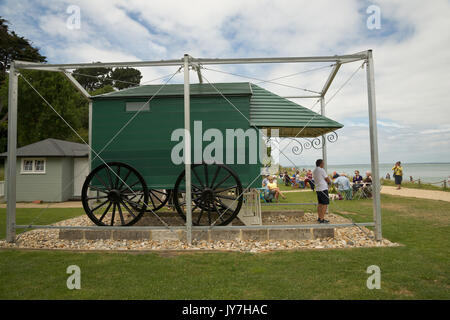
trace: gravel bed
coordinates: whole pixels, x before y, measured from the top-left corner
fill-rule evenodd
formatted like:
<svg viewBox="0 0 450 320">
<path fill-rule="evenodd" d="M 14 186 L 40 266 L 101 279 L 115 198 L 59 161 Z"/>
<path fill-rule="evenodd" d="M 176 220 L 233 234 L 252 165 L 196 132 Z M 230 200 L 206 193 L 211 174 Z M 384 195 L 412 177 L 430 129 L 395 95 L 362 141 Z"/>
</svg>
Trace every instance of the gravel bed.
<svg viewBox="0 0 450 320">
<path fill-rule="evenodd" d="M 375 241 L 373 232 L 364 227 L 348 227 L 346 228 L 336 228 L 334 238 L 329 238 L 313 240 L 257 241 L 217 241 L 213 242 L 203 241 L 194 241 L 192 245 L 179 241 L 167 241 L 161 242 L 157 241 L 131 240 L 60 240 L 58 229 L 36 229 L 20 234 L 17 242 L 12 244 L 8 243 L 4 240 L 0 240 L 0 248 L 58 249 L 63 250 L 112 250 L 125 251 L 130 250 L 134 251 L 157 250 L 207 250 L 228 251 L 249 252 L 253 253 L 280 250 L 311 249 L 322 249 L 368 247 L 399 246 L 386 239 L 379 242 Z M 315 213 L 307 212 L 301 217 L 290 216 L 281 214 L 276 217 L 271 216 L 264 224 L 311 224 L 316 223 L 317 217 Z M 93 224 L 86 215 L 53 224 L 63 226 L 92 226 Z M 349 220 L 331 213 L 327 217 L 331 223 L 348 223 Z"/>
</svg>

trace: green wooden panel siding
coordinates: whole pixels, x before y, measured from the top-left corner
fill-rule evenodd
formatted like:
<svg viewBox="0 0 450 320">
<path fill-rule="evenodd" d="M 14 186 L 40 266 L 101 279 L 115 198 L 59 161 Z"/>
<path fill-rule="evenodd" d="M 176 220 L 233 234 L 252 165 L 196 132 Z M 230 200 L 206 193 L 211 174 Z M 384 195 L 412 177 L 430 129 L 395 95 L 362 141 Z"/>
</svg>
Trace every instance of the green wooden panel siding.
<svg viewBox="0 0 450 320">
<path fill-rule="evenodd" d="M 17 158 L 16 171 L 17 172 L 16 179 L 16 196 L 18 202 L 29 202 L 37 200 L 42 200 L 46 202 L 58 202 L 67 200 L 71 197 L 65 196 L 62 192 L 63 188 L 71 181 L 63 180 L 63 158 L 57 157 L 46 157 L 46 174 L 21 174 L 21 158 Z M 5 159 L 5 164 L 7 167 L 7 162 Z M 71 189 L 70 185 L 67 189 Z M 6 195 L 6 187 L 5 189 L 5 197 Z"/>
<path fill-rule="evenodd" d="M 184 99 L 180 97 L 157 97 L 150 102 L 150 111 L 139 113 L 134 119 L 102 153 L 101 157 L 106 161 L 119 161 L 127 163 L 136 168 L 144 177 L 149 187 L 154 188 L 173 188 L 178 175 L 184 170 L 184 165 L 174 165 L 171 160 L 171 150 L 179 141 L 171 141 L 171 133 L 178 128 L 184 128 Z M 246 131 L 249 127 L 249 102 L 250 96 L 237 96 L 227 97 L 239 109 L 240 114 L 222 97 L 204 96 L 202 97 L 191 97 L 191 130 L 194 131 L 194 121 L 202 121 L 203 133 L 210 128 L 217 128 L 222 132 L 225 141 L 225 130 L 240 128 Z M 125 111 L 126 102 L 133 101 L 147 101 L 136 99 L 128 98 L 126 99 L 95 99 L 93 103 L 93 113 L 92 142 L 94 150 L 99 151 L 134 114 Z M 231 166 L 238 174 L 245 187 L 259 175 L 260 165 L 244 164 L 232 164 Z M 92 169 L 101 164 L 101 160 L 95 159 L 92 164 Z M 260 179 L 256 179 L 254 185 L 260 186 Z M 237 159 L 237 153 L 244 151 L 235 149 L 235 159 Z M 203 148 L 207 145 L 211 142 L 203 142 Z M 243 150 L 247 153 L 245 158 L 248 159 L 248 150 Z M 226 150 L 224 150 L 224 162 L 225 160 Z M 195 151 L 192 149 L 192 158 Z"/>
</svg>

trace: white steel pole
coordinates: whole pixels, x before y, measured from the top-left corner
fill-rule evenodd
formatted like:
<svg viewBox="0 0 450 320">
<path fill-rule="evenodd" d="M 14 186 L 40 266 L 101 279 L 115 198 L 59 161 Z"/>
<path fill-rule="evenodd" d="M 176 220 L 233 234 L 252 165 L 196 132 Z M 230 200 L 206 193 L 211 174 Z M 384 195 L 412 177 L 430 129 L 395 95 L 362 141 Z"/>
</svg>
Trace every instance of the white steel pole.
<svg viewBox="0 0 450 320">
<path fill-rule="evenodd" d="M 324 135 L 322 135 L 322 159 L 323 159 L 325 163 L 325 167 L 324 168 L 326 172 L 327 170 L 327 165 L 328 167 L 327 158 L 327 151 L 326 136 Z M 321 109 L 321 115 L 324 116 L 325 116 L 325 103 L 323 95 L 320 99 Z"/>
<path fill-rule="evenodd" d="M 368 50 L 367 55 L 366 75 L 367 76 L 368 101 L 370 142 L 371 158 L 372 181 L 373 193 L 373 211 L 375 226 L 375 232 L 376 240 L 381 241 L 382 239 L 381 212 L 380 187 L 379 167 L 377 126 L 376 111 L 375 86 L 374 75 L 374 71 L 372 50 Z"/>
<path fill-rule="evenodd" d="M 16 159 L 17 137 L 17 112 L 18 90 L 18 78 L 13 60 L 10 65 L 9 80 L 8 107 L 8 133 L 7 156 L 7 197 L 6 238 L 7 242 L 15 242 L 16 234 L 16 226 L 15 228 L 16 220 Z"/>
<path fill-rule="evenodd" d="M 88 120 L 88 133 L 89 137 L 88 138 L 89 145 L 92 149 L 92 100 L 89 101 Z M 89 172 L 91 172 L 92 168 L 92 163 L 91 165 L 92 157 L 92 152 L 90 149 L 88 155 L 89 168 Z"/>
<path fill-rule="evenodd" d="M 189 68 L 189 55 L 185 54 L 184 57 L 184 108 L 185 142 L 184 154 L 185 156 L 185 170 L 186 192 L 186 239 L 188 244 L 192 244 L 192 215 L 191 180 L 191 145 L 190 122 L 190 91 Z"/>
</svg>

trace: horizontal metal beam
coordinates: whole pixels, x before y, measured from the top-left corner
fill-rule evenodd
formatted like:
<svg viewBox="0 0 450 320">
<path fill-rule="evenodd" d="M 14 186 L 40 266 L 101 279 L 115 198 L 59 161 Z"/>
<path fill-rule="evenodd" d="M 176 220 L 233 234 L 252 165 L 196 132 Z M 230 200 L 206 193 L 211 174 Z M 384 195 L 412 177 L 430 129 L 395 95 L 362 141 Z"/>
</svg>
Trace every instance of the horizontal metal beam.
<svg viewBox="0 0 450 320">
<path fill-rule="evenodd" d="M 285 99 L 294 98 L 319 98 L 322 96 L 318 95 L 307 95 L 305 96 L 282 96 L 282 98 L 287 98 Z"/>
<path fill-rule="evenodd" d="M 375 226 L 374 222 L 365 222 L 363 223 L 354 223 L 332 224 L 316 224 L 294 225 L 261 225 L 239 226 L 192 226 L 192 230 L 206 230 L 210 229 L 213 230 L 217 229 L 217 230 L 262 229 L 298 229 L 321 228 L 337 228 L 359 226 Z M 76 230 L 125 230 L 136 231 L 159 230 L 168 230 L 168 228 L 164 226 L 66 226 L 44 225 L 17 225 L 16 229 L 58 229 L 65 230 L 63 229 Z M 171 226 L 170 229 L 175 230 L 186 230 L 186 226 Z"/>
<path fill-rule="evenodd" d="M 341 63 L 337 63 L 333 68 L 321 92 L 321 97 L 324 97 L 332 83 L 335 77 L 341 66 Z"/>
<path fill-rule="evenodd" d="M 243 64 L 266 63 L 296 63 L 319 62 L 334 62 L 343 63 L 356 61 L 363 60 L 367 58 L 367 53 L 357 53 L 359 54 L 344 55 L 326 56 L 304 57 L 286 57 L 264 58 L 242 58 L 220 59 L 214 59 L 198 58 L 192 60 L 203 65 L 220 64 Z"/>
<path fill-rule="evenodd" d="M 204 65 L 225 64 L 243 64 L 266 63 L 294 63 L 317 62 L 335 62 L 344 63 L 367 59 L 367 53 L 363 52 L 363 53 L 344 55 L 308 57 L 286 57 L 264 58 L 241 58 L 221 59 L 191 58 L 191 61 L 195 63 Z M 163 66 L 179 66 L 183 64 L 183 59 L 174 59 L 172 60 L 148 61 L 114 62 L 103 63 L 101 62 L 65 64 L 53 64 L 35 63 L 23 61 L 16 61 L 16 68 L 21 69 L 31 69 L 40 70 L 59 71 L 63 69 L 92 68 L 105 67 L 140 67 Z"/>
<path fill-rule="evenodd" d="M 99 62 L 89 63 L 59 64 L 39 64 L 21 61 L 19 61 L 16 65 L 18 69 L 48 70 L 49 71 L 59 71 L 69 69 L 88 68 L 111 67 L 140 67 L 163 66 L 179 66 L 183 65 L 183 59 L 177 59 L 175 60 L 147 61 L 120 62 L 113 62 L 103 63 Z"/>
</svg>

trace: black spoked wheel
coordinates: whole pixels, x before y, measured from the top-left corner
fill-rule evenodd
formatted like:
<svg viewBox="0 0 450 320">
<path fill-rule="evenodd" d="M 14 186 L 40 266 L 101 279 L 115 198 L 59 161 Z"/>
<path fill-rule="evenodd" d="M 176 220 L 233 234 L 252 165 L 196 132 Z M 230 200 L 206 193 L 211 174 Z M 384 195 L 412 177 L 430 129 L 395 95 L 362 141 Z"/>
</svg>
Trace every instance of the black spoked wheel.
<svg viewBox="0 0 450 320">
<path fill-rule="evenodd" d="M 233 170 L 227 166 L 222 164 L 193 164 L 191 168 L 192 220 L 193 225 L 227 225 L 236 217 L 240 210 L 243 202 L 242 196 L 243 192 L 241 181 Z M 186 207 L 185 192 L 186 194 L 185 170 L 179 176 L 175 184 L 173 192 L 173 202 L 177 211 L 184 220 L 186 220 Z"/>
<path fill-rule="evenodd" d="M 145 181 L 136 169 L 124 163 L 118 162 L 112 162 L 98 166 L 87 177 L 83 185 L 82 192 L 82 201 L 85 212 L 96 225 L 103 226 L 111 226 L 115 225 L 124 226 L 129 226 L 135 224 L 142 216 L 146 210 L 149 197 L 149 192 Z"/>
<path fill-rule="evenodd" d="M 149 203 L 146 211 L 149 212 L 153 211 L 154 212 L 162 208 L 166 205 L 170 198 L 171 194 L 171 190 L 169 189 L 149 189 Z"/>
</svg>

